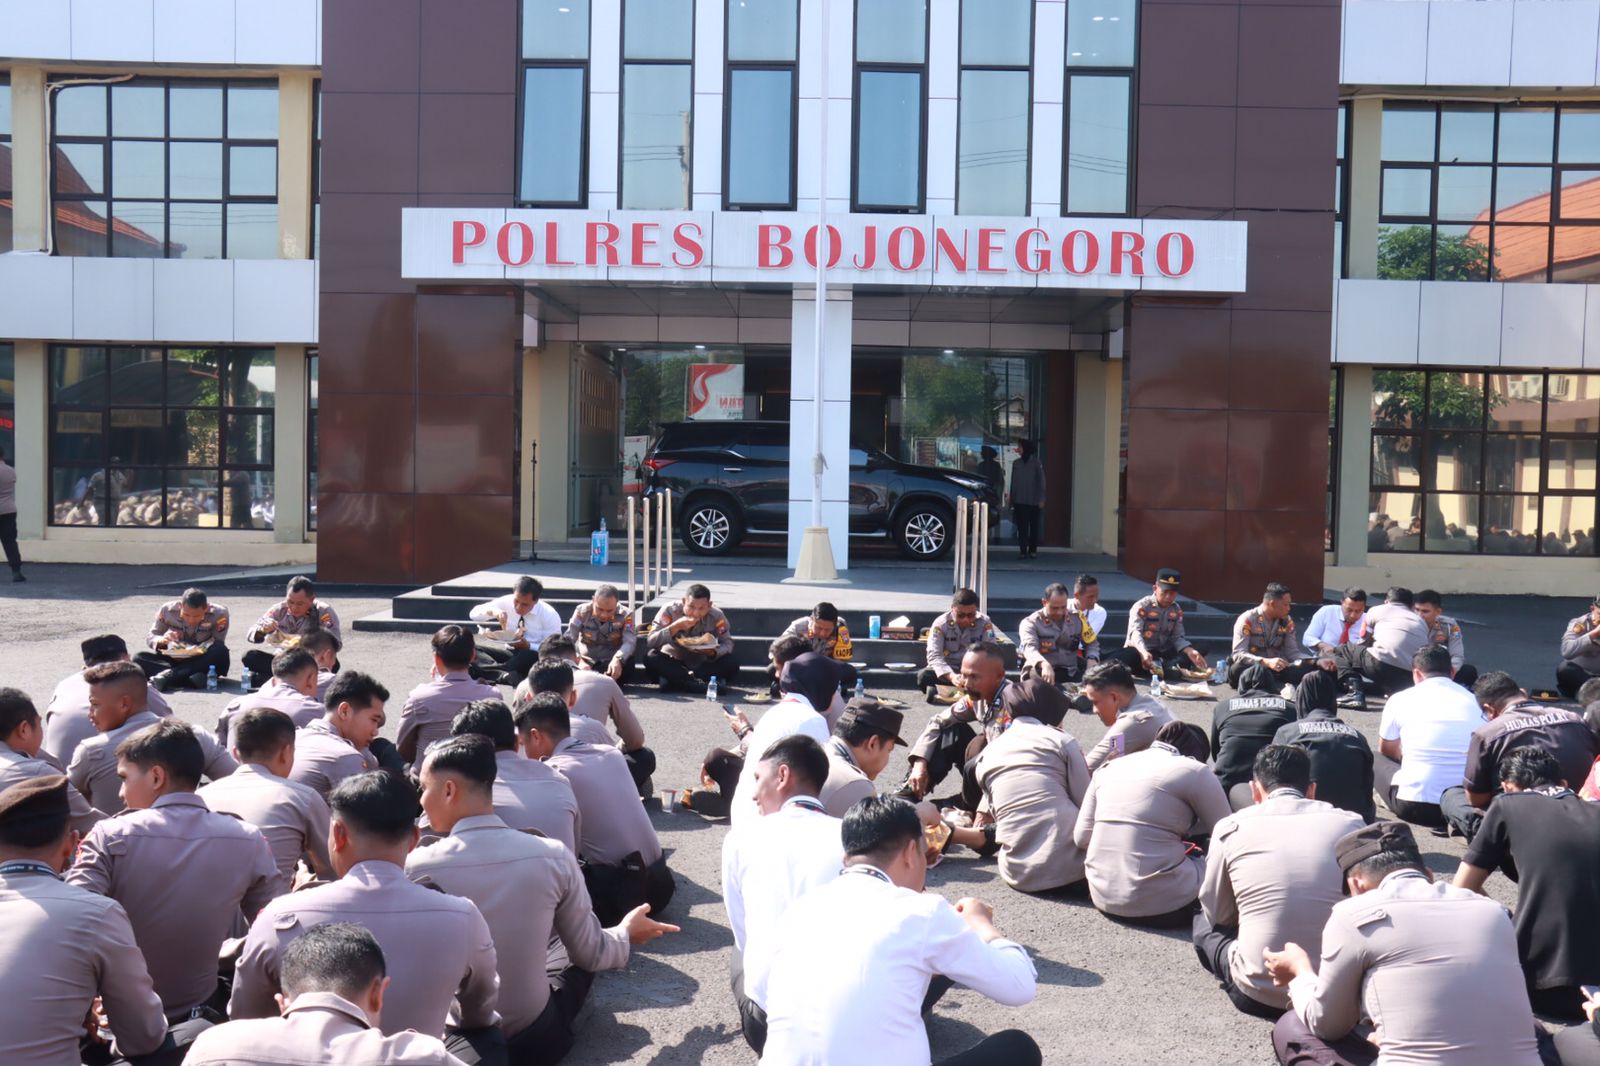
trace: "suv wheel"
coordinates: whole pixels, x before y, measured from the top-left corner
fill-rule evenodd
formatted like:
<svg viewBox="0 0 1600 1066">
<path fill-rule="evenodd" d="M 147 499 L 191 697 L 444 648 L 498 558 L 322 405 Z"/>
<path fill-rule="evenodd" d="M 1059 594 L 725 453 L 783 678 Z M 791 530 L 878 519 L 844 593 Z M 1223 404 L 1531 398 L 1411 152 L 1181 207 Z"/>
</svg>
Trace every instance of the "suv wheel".
<svg viewBox="0 0 1600 1066">
<path fill-rule="evenodd" d="M 943 557 L 952 545 L 954 533 L 951 512 L 942 505 L 931 503 L 916 503 L 907 508 L 895 526 L 895 535 L 903 555 L 909 558 L 923 560 L 935 560 Z"/>
<path fill-rule="evenodd" d="M 712 556 L 727 554 L 741 541 L 743 532 L 739 518 L 725 502 L 720 500 L 698 501 L 685 509 L 681 521 L 681 538 L 686 548 L 695 554 Z"/>
</svg>

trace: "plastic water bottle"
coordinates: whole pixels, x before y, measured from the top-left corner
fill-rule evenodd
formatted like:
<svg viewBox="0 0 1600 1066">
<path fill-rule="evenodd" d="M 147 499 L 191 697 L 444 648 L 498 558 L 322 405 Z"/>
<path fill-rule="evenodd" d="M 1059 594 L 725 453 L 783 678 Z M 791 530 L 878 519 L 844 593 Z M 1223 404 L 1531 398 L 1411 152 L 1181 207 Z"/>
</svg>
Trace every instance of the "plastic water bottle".
<svg viewBox="0 0 1600 1066">
<path fill-rule="evenodd" d="M 1157 698 L 1161 696 L 1163 692 L 1163 687 L 1162 676 L 1158 673 L 1153 673 L 1149 687 L 1151 696 Z"/>
<path fill-rule="evenodd" d="M 706 698 L 711 701 L 717 701 L 719 697 L 719 680 L 717 676 L 713 675 L 708 682 L 706 693 Z"/>
<path fill-rule="evenodd" d="M 218 677 L 216 665 L 212 665 L 208 669 L 206 680 L 206 690 L 210 692 L 216 692 L 218 689 Z"/>
<path fill-rule="evenodd" d="M 874 614 L 869 616 L 869 637 L 874 640 L 881 639 L 881 634 L 882 628 L 880 615 Z"/>
<path fill-rule="evenodd" d="M 1220 684 L 1226 681 L 1227 677 L 1227 659 L 1224 657 L 1217 660 L 1215 672 L 1215 681 Z"/>
<path fill-rule="evenodd" d="M 854 698 L 861 699 L 866 695 L 864 683 L 864 679 L 858 677 L 855 684 L 854 693 Z"/>
<path fill-rule="evenodd" d="M 241 691 L 246 692 L 251 692 L 253 685 L 253 676 L 251 671 L 247 667 L 242 669 L 240 680 Z"/>
</svg>

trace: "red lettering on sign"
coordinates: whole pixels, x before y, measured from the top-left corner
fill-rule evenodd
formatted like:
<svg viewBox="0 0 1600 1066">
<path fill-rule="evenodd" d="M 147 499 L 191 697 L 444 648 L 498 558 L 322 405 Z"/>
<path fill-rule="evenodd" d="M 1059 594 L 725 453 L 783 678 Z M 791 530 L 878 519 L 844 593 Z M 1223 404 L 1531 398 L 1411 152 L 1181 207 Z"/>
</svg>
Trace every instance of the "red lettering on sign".
<svg viewBox="0 0 1600 1066">
<path fill-rule="evenodd" d="M 789 267 L 794 262 L 794 254 L 789 246 L 793 234 L 789 227 L 779 224 L 763 224 L 758 227 L 758 246 L 757 267 L 763 269 L 781 269 Z"/>
<path fill-rule="evenodd" d="M 464 264 L 465 249 L 482 245 L 487 238 L 487 230 L 483 223 L 471 220 L 455 220 L 452 225 L 452 263 L 457 265 Z"/>
<path fill-rule="evenodd" d="M 969 234 L 963 230 L 961 234 L 961 246 L 958 252 L 948 231 L 939 226 L 935 231 L 934 270 L 939 270 L 941 253 L 950 261 L 956 271 L 963 273 L 967 271 L 968 255 L 967 247 Z"/>
<path fill-rule="evenodd" d="M 648 261 L 645 253 L 656 246 L 655 232 L 659 229 L 659 224 L 650 222 L 636 222 L 631 225 L 631 248 L 630 265 L 638 267 L 661 267 L 660 261 Z"/>
<path fill-rule="evenodd" d="M 576 262 L 559 259 L 559 224 L 554 221 L 547 221 L 545 227 L 545 264 L 552 266 L 575 266 Z"/>
<path fill-rule="evenodd" d="M 510 222 L 501 227 L 497 236 L 497 251 L 500 259 L 506 266 L 519 267 L 525 265 L 533 258 L 535 251 L 535 240 L 532 229 L 524 222 Z M 514 256 L 511 251 L 511 236 L 514 232 L 520 240 L 520 252 Z"/>
<path fill-rule="evenodd" d="M 828 230 L 829 247 L 827 267 L 831 269 L 837 265 L 842 255 L 843 242 L 841 234 L 836 227 L 829 225 Z M 807 264 L 815 269 L 818 259 L 818 227 L 812 226 L 807 231 L 804 241 L 804 254 Z"/>
<path fill-rule="evenodd" d="M 1050 271 L 1053 256 L 1048 246 L 1040 246 L 1029 240 L 1036 236 L 1042 239 L 1049 239 L 1044 230 L 1037 228 L 1030 228 L 1020 234 L 1015 244 L 1015 259 L 1019 268 L 1025 272 L 1037 274 Z"/>
<path fill-rule="evenodd" d="M 1099 241 L 1094 233 L 1084 230 L 1075 230 L 1069 232 L 1064 239 L 1060 252 L 1061 266 L 1066 273 L 1077 275 L 1088 274 L 1097 267 L 1100 255 Z M 1081 242 L 1083 248 L 1081 259 L 1077 253 Z"/>
<path fill-rule="evenodd" d="M 673 231 L 673 241 L 678 250 L 673 252 L 671 259 L 675 266 L 688 269 L 700 266 L 704 262 L 705 250 L 702 242 L 703 230 L 699 223 L 685 222 L 677 225 Z"/>
<path fill-rule="evenodd" d="M 589 222 L 586 226 L 586 246 L 585 261 L 588 266 L 600 265 L 600 251 L 604 249 L 606 266 L 615 267 L 620 264 L 620 256 L 616 246 L 620 236 L 620 228 L 609 222 Z"/>
<path fill-rule="evenodd" d="M 927 239 L 920 229 L 910 226 L 900 226 L 891 232 L 888 239 L 887 255 L 891 266 L 898 271 L 909 272 L 920 270 L 923 266 L 927 256 Z M 911 237 L 911 254 L 909 260 L 902 255 L 904 236 Z"/>
<path fill-rule="evenodd" d="M 851 261 L 855 269 L 864 271 L 873 269 L 875 265 L 877 252 L 877 226 L 868 224 L 864 229 L 863 239 L 865 247 L 865 261 L 859 255 L 852 257 Z"/>
<path fill-rule="evenodd" d="M 995 257 L 1002 254 L 1001 243 L 1005 230 L 997 228 L 980 228 L 978 232 L 979 243 L 978 248 L 978 272 L 1004 273 L 1006 268 L 1003 264 L 995 266 Z"/>
<path fill-rule="evenodd" d="M 1143 277 L 1145 272 L 1143 257 L 1144 240 L 1141 234 L 1131 231 L 1116 230 L 1112 232 L 1109 262 L 1109 273 L 1114 276 L 1120 276 L 1126 273 L 1134 277 Z"/>
<path fill-rule="evenodd" d="M 1156 247 L 1156 263 L 1161 273 L 1168 277 L 1181 277 L 1189 273 L 1194 264 L 1195 252 L 1193 240 L 1186 234 L 1179 232 L 1169 232 L 1157 240 Z M 1175 244 L 1177 252 L 1177 261 L 1173 262 L 1173 250 Z"/>
</svg>

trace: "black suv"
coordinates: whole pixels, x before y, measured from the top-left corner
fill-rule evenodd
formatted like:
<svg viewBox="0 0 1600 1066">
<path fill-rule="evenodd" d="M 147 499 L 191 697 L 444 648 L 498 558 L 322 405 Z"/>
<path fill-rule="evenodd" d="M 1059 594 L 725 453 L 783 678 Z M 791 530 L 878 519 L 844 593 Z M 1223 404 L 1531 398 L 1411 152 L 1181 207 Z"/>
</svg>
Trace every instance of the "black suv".
<svg viewBox="0 0 1600 1066">
<path fill-rule="evenodd" d="M 787 536 L 789 509 L 789 423 L 777 421 L 716 421 L 667 423 L 644 460 L 648 478 L 646 495 L 672 489 L 675 520 L 685 546 L 698 555 L 723 555 L 736 547 L 746 534 Z M 988 501 L 994 519 L 998 519 L 998 495 L 982 478 L 961 471 L 902 463 L 877 450 L 850 448 L 849 524 L 852 537 L 873 538 L 893 537 L 906 557 L 927 560 L 941 558 L 954 543 L 956 502 L 963 497 Z"/>
</svg>

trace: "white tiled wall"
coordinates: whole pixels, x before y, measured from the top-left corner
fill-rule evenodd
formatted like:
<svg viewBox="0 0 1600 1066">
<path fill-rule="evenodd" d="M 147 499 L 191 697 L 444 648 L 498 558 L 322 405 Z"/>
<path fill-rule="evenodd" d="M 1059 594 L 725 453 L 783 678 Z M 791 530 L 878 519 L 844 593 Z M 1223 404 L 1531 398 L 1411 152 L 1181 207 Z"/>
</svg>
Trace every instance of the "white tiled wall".
<svg viewBox="0 0 1600 1066">
<path fill-rule="evenodd" d="M 113 62 L 285 66 L 316 66 L 321 62 L 321 0 L 0 0 L 0 58 L 98 63 Z"/>
<path fill-rule="evenodd" d="M 0 336 L 9 340 L 35 339 L 116 342 L 236 343 L 316 343 L 318 266 L 313 260 L 170 260 L 58 257 L 29 254 L 0 254 L 0 320 Z"/>
<path fill-rule="evenodd" d="M 1344 0 L 1341 83 L 1348 85 L 1375 86 L 1567 87 L 1600 87 L 1597 53 L 1600 49 L 1600 0 Z"/>
<path fill-rule="evenodd" d="M 1538 367 L 1600 370 L 1600 285 L 1400 281 L 1345 279 L 1337 282 L 1333 358 L 1336 363 L 1389 365 Z"/>
</svg>

